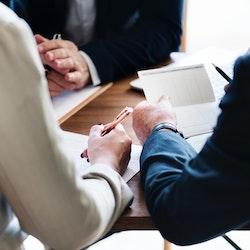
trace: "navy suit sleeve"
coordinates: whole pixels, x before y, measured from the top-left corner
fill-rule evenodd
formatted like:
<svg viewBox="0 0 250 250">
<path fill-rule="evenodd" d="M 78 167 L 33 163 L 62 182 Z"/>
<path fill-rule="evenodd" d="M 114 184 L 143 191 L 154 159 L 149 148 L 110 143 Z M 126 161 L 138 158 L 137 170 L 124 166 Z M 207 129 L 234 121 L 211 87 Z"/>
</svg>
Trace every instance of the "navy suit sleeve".
<svg viewBox="0 0 250 250">
<path fill-rule="evenodd" d="M 250 221 L 250 201 L 249 197 L 250 189 L 250 101 L 249 97 L 250 89 L 250 54 L 237 60 L 235 67 L 234 79 L 227 93 L 220 104 L 222 111 L 213 135 L 207 142 L 198 156 L 185 140 L 175 133 L 163 131 L 153 132 L 145 144 L 141 157 L 141 163 L 142 183 L 148 207 L 154 222 L 160 231 L 163 237 L 179 245 L 187 245 L 201 242 L 223 234 L 228 231 L 242 226 Z"/>
<path fill-rule="evenodd" d="M 128 29 L 124 28 L 124 32 L 117 36 L 110 37 L 105 39 L 100 39 L 79 48 L 88 54 L 94 63 L 100 76 L 101 82 L 109 82 L 126 76 L 137 71 L 157 64 L 168 58 L 170 52 L 177 50 L 180 44 L 181 33 L 182 31 L 181 24 L 183 0 L 144 0 L 137 14 L 135 12 L 135 20 L 138 13 L 138 18 L 135 24 Z"/>
</svg>

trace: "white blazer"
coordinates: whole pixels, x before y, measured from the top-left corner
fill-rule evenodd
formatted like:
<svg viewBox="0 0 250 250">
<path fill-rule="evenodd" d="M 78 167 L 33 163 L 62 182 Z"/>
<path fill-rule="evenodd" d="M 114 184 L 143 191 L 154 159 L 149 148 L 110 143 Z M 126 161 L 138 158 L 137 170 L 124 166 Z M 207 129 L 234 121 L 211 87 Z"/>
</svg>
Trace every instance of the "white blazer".
<svg viewBox="0 0 250 250">
<path fill-rule="evenodd" d="M 102 165 L 94 165 L 86 171 L 83 177 L 77 175 L 72 161 L 64 150 L 65 144 L 53 113 L 52 106 L 47 87 L 47 82 L 32 33 L 27 24 L 16 16 L 12 11 L 0 3 L 0 193 L 1 191 L 0 202 L 0 249 L 20 249 L 22 238 L 16 226 L 19 223 L 10 220 L 11 214 L 6 213 L 5 198 L 19 220 L 22 230 L 34 236 L 50 247 L 59 250 L 71 250 L 83 248 L 94 242 L 107 233 L 113 224 L 132 199 L 132 193 L 120 176 L 108 166 Z"/>
</svg>

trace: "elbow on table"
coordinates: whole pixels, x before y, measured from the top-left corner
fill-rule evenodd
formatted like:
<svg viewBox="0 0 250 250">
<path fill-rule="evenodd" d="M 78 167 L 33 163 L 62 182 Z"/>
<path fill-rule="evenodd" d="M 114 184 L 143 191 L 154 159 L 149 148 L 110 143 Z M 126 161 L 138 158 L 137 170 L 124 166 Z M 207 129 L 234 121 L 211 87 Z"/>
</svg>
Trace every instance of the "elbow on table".
<svg viewBox="0 0 250 250">
<path fill-rule="evenodd" d="M 164 239 L 176 245 L 182 246 L 186 246 L 198 243 L 202 242 L 195 238 L 195 232 L 192 232 L 192 227 L 191 225 L 187 227 L 187 226 L 175 223 L 169 223 L 168 227 L 167 228 L 162 225 L 157 225 L 157 227 L 161 234 Z"/>
<path fill-rule="evenodd" d="M 170 210 L 165 207 L 161 211 L 151 210 L 151 215 L 156 227 L 159 231 L 164 239 L 168 241 L 177 245 L 184 246 L 199 243 L 205 239 L 205 235 L 201 235 L 202 228 L 197 225 L 194 220 L 191 219 L 188 214 L 184 215 L 178 208 L 174 207 Z"/>
<path fill-rule="evenodd" d="M 82 214 L 78 211 L 74 212 L 79 216 L 72 216 L 72 214 L 66 215 L 64 219 L 58 217 L 54 220 L 50 220 L 46 227 L 30 228 L 23 228 L 25 232 L 37 238 L 42 242 L 52 248 L 55 249 L 65 250 L 72 249 L 72 250 L 85 248 L 97 241 L 106 234 L 107 229 L 110 225 L 108 220 L 104 216 L 100 208 L 92 204 L 92 206 L 87 208 L 82 206 Z"/>
</svg>

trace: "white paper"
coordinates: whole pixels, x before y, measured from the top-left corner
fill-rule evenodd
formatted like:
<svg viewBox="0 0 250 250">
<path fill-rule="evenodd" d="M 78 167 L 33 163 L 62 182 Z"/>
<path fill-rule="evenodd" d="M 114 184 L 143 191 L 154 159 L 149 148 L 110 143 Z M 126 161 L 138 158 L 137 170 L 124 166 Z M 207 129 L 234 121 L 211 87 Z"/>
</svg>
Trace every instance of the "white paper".
<svg viewBox="0 0 250 250">
<path fill-rule="evenodd" d="M 195 65 L 191 66 L 172 68 L 171 69 L 167 68 L 154 70 L 144 71 L 140 71 L 138 74 L 143 83 L 143 87 L 145 95 L 147 100 L 152 103 L 156 103 L 163 94 L 168 95 L 171 99 L 171 103 L 175 106 L 183 106 L 204 103 L 210 102 L 214 102 L 215 98 L 211 84 L 209 78 L 205 69 L 203 65 Z"/>
<path fill-rule="evenodd" d="M 197 153 L 199 153 L 205 144 L 207 140 L 212 134 L 213 133 L 206 133 L 208 134 L 203 134 L 198 136 L 194 136 L 190 138 L 187 139 L 187 142 L 194 148 Z"/>
<path fill-rule="evenodd" d="M 91 167 L 89 163 L 88 163 L 86 159 L 82 159 L 80 156 L 83 151 L 83 150 L 87 148 L 88 140 L 88 136 L 82 135 L 80 134 L 63 131 L 62 135 L 65 141 L 67 148 L 68 153 L 71 155 L 75 163 L 76 170 L 79 175 L 83 175 L 82 174 L 85 168 Z M 140 171 L 140 165 L 139 161 L 142 148 L 141 146 L 136 145 L 132 145 L 132 147 L 131 158 L 127 169 L 122 177 L 127 182 L 135 175 Z"/>
<path fill-rule="evenodd" d="M 232 51 L 225 50 L 212 47 L 210 47 L 197 52 L 186 56 L 176 62 L 166 66 L 163 68 L 170 68 L 174 67 L 187 66 L 195 64 L 204 64 L 210 79 L 217 102 L 225 95 L 224 86 L 229 83 L 217 72 L 212 64 L 213 63 L 221 68 L 229 77 L 233 78 L 233 69 L 235 61 L 240 55 Z"/>
<path fill-rule="evenodd" d="M 217 102 L 210 102 L 212 103 L 207 103 L 203 104 L 193 105 L 178 107 L 174 108 L 177 118 L 178 130 L 183 132 L 185 138 L 188 138 L 192 136 L 212 132 L 214 127 L 216 124 L 218 115 L 220 114 L 220 110 Z"/>
<path fill-rule="evenodd" d="M 86 100 L 101 88 L 100 86 L 86 86 L 86 87 L 80 90 L 74 91 L 69 91 L 65 92 L 58 96 L 52 98 L 52 102 L 57 120 L 61 119 L 63 117 L 68 113 L 70 112 L 80 104 L 84 101 Z"/>
<path fill-rule="evenodd" d="M 190 66 L 173 68 L 165 68 L 139 72 L 139 76 L 143 83 L 143 87 L 145 95 L 148 101 L 152 103 L 157 103 L 161 96 L 165 95 L 169 96 L 176 112 L 178 128 L 179 131 L 183 132 L 185 138 L 192 136 L 211 132 L 216 123 L 220 111 L 214 95 L 212 86 L 205 69 L 204 65 L 194 65 Z"/>
</svg>

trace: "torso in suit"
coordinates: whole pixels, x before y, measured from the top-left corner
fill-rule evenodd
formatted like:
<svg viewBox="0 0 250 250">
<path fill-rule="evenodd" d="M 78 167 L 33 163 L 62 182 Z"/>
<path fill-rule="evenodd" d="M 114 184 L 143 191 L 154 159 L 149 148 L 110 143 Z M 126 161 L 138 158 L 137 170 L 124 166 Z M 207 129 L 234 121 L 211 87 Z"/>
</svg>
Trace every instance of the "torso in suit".
<svg viewBox="0 0 250 250">
<path fill-rule="evenodd" d="M 154 1 L 150 0 L 96 0 L 96 9 L 97 13 L 95 37 L 93 41 L 85 45 L 80 45 L 79 48 L 88 54 L 96 66 L 101 82 L 105 82 L 112 81 L 125 76 L 136 71 L 156 64 L 166 59 L 172 51 L 176 51 L 179 47 L 181 34 L 181 24 L 183 0 L 158 0 Z M 61 33 L 66 39 L 64 30 L 69 8 L 69 0 L 11 0 L 12 6 L 16 6 L 15 10 L 18 14 L 26 19 L 33 29 L 34 33 L 39 33 L 51 38 L 54 33 Z"/>
<path fill-rule="evenodd" d="M 234 71 L 234 79 L 226 93 L 220 105 L 222 111 L 212 136 L 207 142 L 201 152 L 197 155 L 189 144 L 177 134 L 172 132 L 160 131 L 153 132 L 145 144 L 141 158 L 141 170 L 142 180 L 148 207 L 154 221 L 164 237 L 171 241 L 182 245 L 198 243 L 223 234 L 227 231 L 241 227 L 250 222 L 250 125 L 250 53 L 237 60 Z"/>
</svg>

